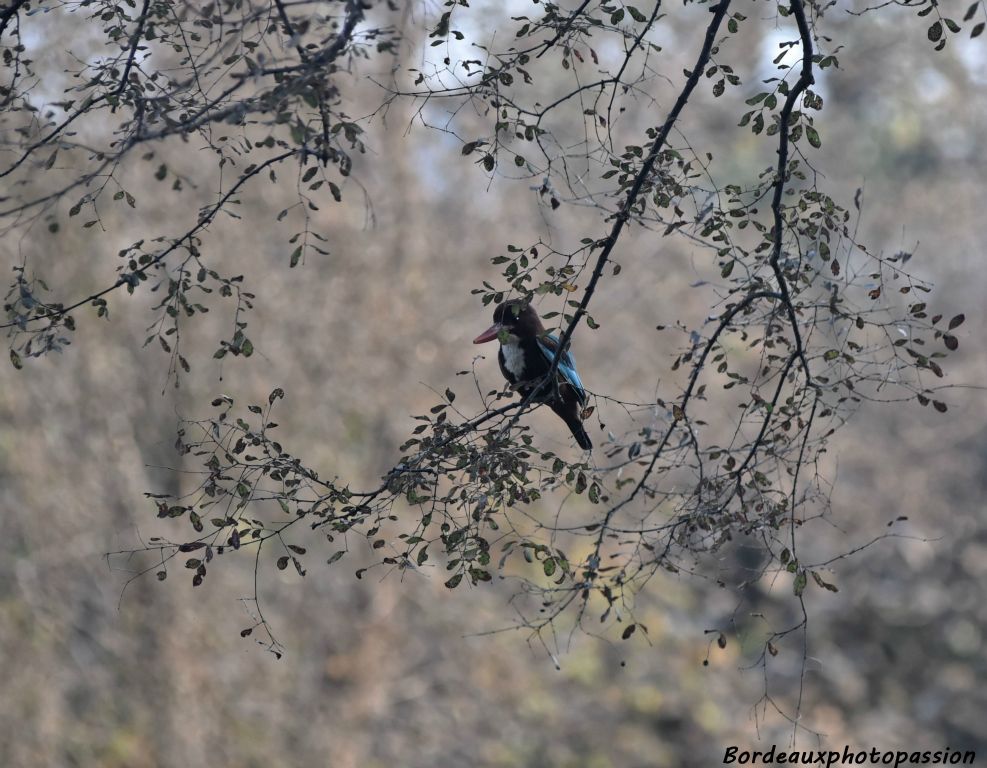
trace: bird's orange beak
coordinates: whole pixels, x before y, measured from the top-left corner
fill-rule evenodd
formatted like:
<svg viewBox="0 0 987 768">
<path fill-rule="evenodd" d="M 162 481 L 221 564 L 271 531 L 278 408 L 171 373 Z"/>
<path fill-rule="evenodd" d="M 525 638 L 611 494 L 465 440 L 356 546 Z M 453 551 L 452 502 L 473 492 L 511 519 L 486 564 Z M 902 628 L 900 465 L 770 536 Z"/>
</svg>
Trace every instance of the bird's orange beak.
<svg viewBox="0 0 987 768">
<path fill-rule="evenodd" d="M 503 327 L 500 323 L 496 323 L 479 335 L 473 340 L 473 344 L 482 344 L 496 339 Z"/>
</svg>

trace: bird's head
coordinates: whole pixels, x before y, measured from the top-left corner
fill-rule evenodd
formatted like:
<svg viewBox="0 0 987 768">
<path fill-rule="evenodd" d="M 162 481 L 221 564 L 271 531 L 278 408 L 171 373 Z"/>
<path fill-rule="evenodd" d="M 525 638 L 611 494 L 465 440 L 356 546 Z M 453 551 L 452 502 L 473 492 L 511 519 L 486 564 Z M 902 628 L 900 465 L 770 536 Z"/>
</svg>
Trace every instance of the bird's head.
<svg viewBox="0 0 987 768">
<path fill-rule="evenodd" d="M 498 304 L 494 312 L 494 324 L 472 341 L 476 345 L 498 339 L 503 343 L 514 343 L 523 338 L 536 337 L 544 330 L 540 320 L 534 308 L 526 301 L 522 299 L 512 299 Z"/>
</svg>

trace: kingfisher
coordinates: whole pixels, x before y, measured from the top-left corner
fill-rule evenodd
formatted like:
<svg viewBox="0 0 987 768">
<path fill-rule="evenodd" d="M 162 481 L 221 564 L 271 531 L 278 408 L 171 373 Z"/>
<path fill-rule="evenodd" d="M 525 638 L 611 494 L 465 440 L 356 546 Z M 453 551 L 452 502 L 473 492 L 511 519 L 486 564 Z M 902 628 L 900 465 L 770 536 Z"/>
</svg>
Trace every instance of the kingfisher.
<svg viewBox="0 0 987 768">
<path fill-rule="evenodd" d="M 473 344 L 482 344 L 496 339 L 500 341 L 498 359 L 501 371 L 509 383 L 524 397 L 528 396 L 548 373 L 559 346 L 559 338 L 547 332 L 534 308 L 524 299 L 513 299 L 498 304 L 494 312 L 494 324 L 474 339 Z M 545 384 L 536 397 L 537 402 L 545 403 L 566 423 L 581 449 L 590 450 L 593 445 L 583 426 L 582 415 L 586 400 L 586 394 L 571 354 L 566 350 L 561 354 L 557 368 L 557 382 Z"/>
</svg>

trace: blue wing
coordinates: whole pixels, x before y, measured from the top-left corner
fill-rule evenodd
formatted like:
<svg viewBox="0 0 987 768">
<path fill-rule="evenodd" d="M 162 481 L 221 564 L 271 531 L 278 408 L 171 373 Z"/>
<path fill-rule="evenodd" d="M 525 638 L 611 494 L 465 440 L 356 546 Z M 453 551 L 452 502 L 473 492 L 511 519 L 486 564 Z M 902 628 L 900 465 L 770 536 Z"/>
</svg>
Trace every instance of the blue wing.
<svg viewBox="0 0 987 768">
<path fill-rule="evenodd" d="M 586 398 L 585 391 L 580 378 L 576 370 L 576 364 L 574 358 L 568 351 L 563 351 L 559 361 L 558 370 L 575 391 L 581 404 L 585 403 Z M 559 344 L 558 338 L 550 334 L 546 334 L 537 340 L 539 349 L 550 364 L 554 357 Z"/>
</svg>

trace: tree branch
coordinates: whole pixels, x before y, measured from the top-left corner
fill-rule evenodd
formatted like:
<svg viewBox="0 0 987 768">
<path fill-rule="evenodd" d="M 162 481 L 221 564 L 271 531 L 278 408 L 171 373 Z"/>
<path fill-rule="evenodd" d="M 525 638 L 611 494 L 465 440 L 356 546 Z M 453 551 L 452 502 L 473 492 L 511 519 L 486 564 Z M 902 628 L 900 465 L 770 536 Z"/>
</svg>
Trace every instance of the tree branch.
<svg viewBox="0 0 987 768">
<path fill-rule="evenodd" d="M 29 0 L 14 0 L 0 11 L 0 38 L 4 34 L 10 21 Z"/>
<path fill-rule="evenodd" d="M 562 336 L 546 379 L 551 380 L 555 375 L 561 358 L 567 348 L 577 325 L 584 315 L 608 260 L 613 250 L 647 179 L 651 174 L 668 137 L 681 112 L 702 76 L 711 54 L 717 32 L 729 8 L 730 0 L 721 0 L 720 4 L 712 9 L 713 17 L 707 28 L 703 45 L 695 65 L 689 74 L 685 85 L 652 145 L 651 149 L 623 203 L 621 210 L 616 215 L 616 219 L 602 249 L 581 300 Z"/>
<path fill-rule="evenodd" d="M 113 95 L 118 99 L 122 94 L 126 87 L 129 76 L 134 63 L 138 46 L 143 35 L 150 3 L 150 0 L 144 0 L 143 6 L 140 12 L 137 28 L 132 36 L 125 66 L 118 86 Z M 111 108 L 111 112 L 115 112 L 118 104 L 114 104 Z"/>
<path fill-rule="evenodd" d="M 579 7 L 570 15 L 566 21 L 553 38 L 545 43 L 543 50 L 536 55 L 536 58 L 539 58 L 555 45 L 571 28 L 574 22 L 582 13 L 589 4 L 589 0 L 583 0 Z"/>
<path fill-rule="evenodd" d="M 802 61 L 800 77 L 786 97 L 780 116 L 778 159 L 771 209 L 773 215 L 774 239 L 770 264 L 776 278 L 788 316 L 795 342 L 795 348 L 808 383 L 813 383 L 796 312 L 791 296 L 787 280 L 780 265 L 784 234 L 783 230 L 782 199 L 788 174 L 787 169 L 790 138 L 789 131 L 789 121 L 796 102 L 814 80 L 812 65 L 813 48 L 811 34 L 806 17 L 802 0 L 791 0 L 790 7 L 797 23 L 802 46 Z"/>
<path fill-rule="evenodd" d="M 178 238 L 168 247 L 150 261 L 133 272 L 121 277 L 112 285 L 64 307 L 28 318 L 23 321 L 24 324 L 63 317 L 73 310 L 104 296 L 124 285 L 134 285 L 136 280 L 147 275 L 148 270 L 156 266 L 191 238 L 208 226 L 219 212 L 231 198 L 248 181 L 271 166 L 300 153 L 301 148 L 286 151 L 261 163 L 242 175 L 224 195 L 199 219 L 198 223 Z M 0 329 L 22 325 L 17 322 L 0 323 Z"/>
</svg>

